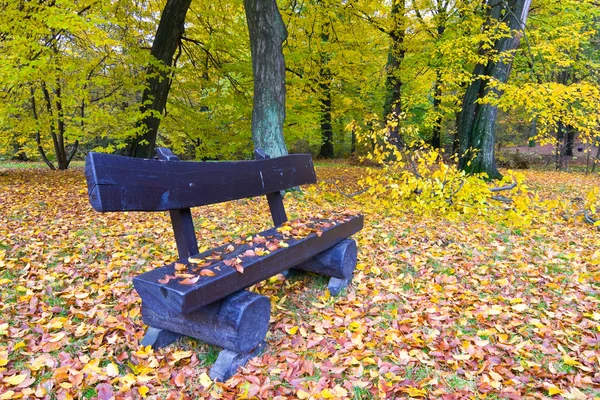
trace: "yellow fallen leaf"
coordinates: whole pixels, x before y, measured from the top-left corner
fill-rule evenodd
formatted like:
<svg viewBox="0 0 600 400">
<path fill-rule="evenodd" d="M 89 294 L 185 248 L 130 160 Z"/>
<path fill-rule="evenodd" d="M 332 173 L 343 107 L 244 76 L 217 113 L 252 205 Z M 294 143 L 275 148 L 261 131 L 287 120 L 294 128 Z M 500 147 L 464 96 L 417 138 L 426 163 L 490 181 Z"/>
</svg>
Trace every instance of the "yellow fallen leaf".
<svg viewBox="0 0 600 400">
<path fill-rule="evenodd" d="M 457 360 L 468 360 L 472 357 L 468 354 L 461 354 L 459 355 L 452 355 L 453 358 Z"/>
<path fill-rule="evenodd" d="M 335 398 L 335 394 L 329 389 L 326 388 L 321 391 L 320 396 L 325 399 L 328 399 Z"/>
<path fill-rule="evenodd" d="M 117 365 L 113 363 L 109 363 L 106 367 L 106 374 L 111 377 L 114 377 L 118 375 L 119 373 Z"/>
<path fill-rule="evenodd" d="M 182 359 L 191 357 L 193 354 L 193 352 L 191 351 L 177 351 L 171 354 L 174 359 L 174 362 L 178 361 Z"/>
<path fill-rule="evenodd" d="M 1 394 L 0 395 L 0 400 L 6 400 L 11 399 L 15 392 L 11 390 L 8 390 L 8 391 Z"/>
<path fill-rule="evenodd" d="M 13 350 L 16 350 L 21 348 L 26 347 L 26 346 L 25 342 L 22 341 L 14 345 Z"/>
<path fill-rule="evenodd" d="M 2 380 L 3 382 L 13 386 L 16 386 L 20 384 L 27 378 L 26 374 L 17 374 L 7 377 L 6 377 Z"/>
<path fill-rule="evenodd" d="M 8 364 L 8 352 L 6 351 L 0 351 L 0 367 L 2 367 Z"/>
<path fill-rule="evenodd" d="M 142 386 L 138 388 L 138 392 L 144 399 L 149 391 L 149 388 L 145 386 Z"/>
<path fill-rule="evenodd" d="M 297 332 L 299 328 L 298 326 L 293 326 L 295 327 L 287 328 L 285 329 L 288 334 L 293 335 L 297 333 L 295 332 Z"/>
<path fill-rule="evenodd" d="M 336 385 L 333 389 L 334 392 L 336 397 L 341 398 L 346 398 L 348 397 L 348 393 L 347 390 L 342 387 L 338 385 Z"/>
<path fill-rule="evenodd" d="M 412 397 L 425 397 L 427 393 L 425 390 L 414 387 L 413 388 L 412 386 L 402 390 L 404 391 L 410 395 Z"/>
<path fill-rule="evenodd" d="M 583 365 L 578 361 L 565 355 L 563 358 L 564 365 L 565 364 L 571 366 Z"/>
<path fill-rule="evenodd" d="M 548 388 L 548 394 L 552 396 L 554 395 L 561 394 L 563 391 L 559 388 L 553 385 L 549 387 Z"/>
<path fill-rule="evenodd" d="M 202 373 L 200 376 L 200 384 L 206 389 L 210 387 L 213 383 L 212 379 L 205 373 Z"/>
<path fill-rule="evenodd" d="M 526 304 L 522 303 L 518 304 L 516 304 L 512 306 L 512 309 L 518 312 L 522 312 L 529 308 L 528 307 Z"/>
</svg>

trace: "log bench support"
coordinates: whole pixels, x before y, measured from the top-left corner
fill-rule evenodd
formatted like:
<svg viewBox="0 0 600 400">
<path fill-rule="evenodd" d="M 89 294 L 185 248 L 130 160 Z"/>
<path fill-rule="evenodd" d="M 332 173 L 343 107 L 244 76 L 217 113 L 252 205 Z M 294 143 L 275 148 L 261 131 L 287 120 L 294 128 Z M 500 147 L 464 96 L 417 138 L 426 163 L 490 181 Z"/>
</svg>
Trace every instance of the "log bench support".
<svg viewBox="0 0 600 400">
<path fill-rule="evenodd" d="M 334 297 L 350 284 L 355 269 L 357 252 L 355 240 L 347 239 L 363 227 L 363 216 L 344 216 L 321 225 L 316 221 L 313 230 L 305 236 L 283 236 L 277 227 L 287 222 L 281 191 L 303 184 L 317 182 L 310 155 L 295 155 L 271 159 L 260 150 L 255 153 L 256 161 L 209 163 L 183 163 L 168 149 L 157 149 L 158 160 L 144 160 L 94 153 L 90 153 L 86 160 L 86 176 L 91 204 L 98 211 L 169 211 L 178 250 L 179 261 L 144 273 L 132 279 L 134 286 L 142 300 L 142 320 L 149 327 L 141 344 L 155 349 L 170 345 L 185 335 L 223 348 L 209 374 L 212 379 L 226 381 L 251 359 L 264 351 L 270 318 L 271 305 L 269 298 L 244 289 L 279 273 L 307 271 L 329 276 L 328 290 Z M 264 238 L 277 238 L 287 244 L 258 256 L 243 257 L 243 274 L 231 267 L 230 261 L 257 247 L 252 243 L 237 244 L 234 250 L 224 251 L 227 245 L 199 254 L 190 207 L 250 197 L 266 195 L 275 227 L 257 234 Z M 201 267 L 213 271 L 190 284 L 183 284 L 176 276 L 183 266 L 191 273 L 195 265 L 191 259 L 213 259 L 209 266 Z M 215 253 L 221 255 L 214 261 Z"/>
</svg>

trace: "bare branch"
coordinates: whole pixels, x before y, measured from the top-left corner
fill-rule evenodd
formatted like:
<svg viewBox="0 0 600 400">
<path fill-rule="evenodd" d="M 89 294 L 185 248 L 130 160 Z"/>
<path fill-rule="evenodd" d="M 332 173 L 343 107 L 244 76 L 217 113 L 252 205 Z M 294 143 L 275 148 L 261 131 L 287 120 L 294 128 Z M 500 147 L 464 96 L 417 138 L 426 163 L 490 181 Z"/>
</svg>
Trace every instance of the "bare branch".
<svg viewBox="0 0 600 400">
<path fill-rule="evenodd" d="M 496 187 L 488 189 L 492 192 L 498 192 L 512 189 L 517 186 L 517 183 L 513 183 L 513 184 L 501 187 Z"/>
</svg>

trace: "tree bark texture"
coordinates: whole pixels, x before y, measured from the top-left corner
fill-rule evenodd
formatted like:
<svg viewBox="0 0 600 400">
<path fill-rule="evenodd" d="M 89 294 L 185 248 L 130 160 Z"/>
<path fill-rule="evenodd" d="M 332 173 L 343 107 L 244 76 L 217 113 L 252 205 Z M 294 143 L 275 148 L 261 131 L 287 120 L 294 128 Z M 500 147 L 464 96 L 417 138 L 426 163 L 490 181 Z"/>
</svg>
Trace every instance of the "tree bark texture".
<svg viewBox="0 0 600 400">
<path fill-rule="evenodd" d="M 166 105 L 170 84 L 169 69 L 172 65 L 175 52 L 179 45 L 184 32 L 185 18 L 192 0 L 168 0 L 163 11 L 150 53 L 154 59 L 152 64 L 147 67 L 147 86 L 143 93 L 141 109 L 143 113 L 143 118 L 139 124 L 143 131 L 141 135 L 133 139 L 129 148 L 129 156 L 143 158 L 153 158 L 160 121 Z"/>
<path fill-rule="evenodd" d="M 495 164 L 495 126 L 497 115 L 497 107 L 487 104 L 478 104 L 478 100 L 484 98 L 494 91 L 495 95 L 500 96 L 499 92 L 489 87 L 487 79 L 493 79 L 503 83 L 507 82 L 511 69 L 513 57 L 510 52 L 518 47 L 527 18 L 532 0 L 488 0 L 488 22 L 503 20 L 515 34 L 511 37 L 498 39 L 494 45 L 493 51 L 502 55 L 499 61 L 490 60 L 486 65 L 480 64 L 476 66 L 473 74 L 475 78 L 468 88 L 463 99 L 458 128 L 460 145 L 459 156 L 459 168 L 469 173 L 486 173 L 489 179 L 498 179 L 502 177 Z"/>
<path fill-rule="evenodd" d="M 319 155 L 320 158 L 334 158 L 334 152 L 332 118 L 331 73 L 329 66 L 330 55 L 324 51 L 320 56 L 321 67 L 319 73 L 319 85 L 321 98 L 320 101 L 320 109 L 321 113 L 320 120 L 321 134 L 322 142 Z M 322 28 L 321 41 L 325 43 L 329 42 L 329 23 L 325 23 Z"/>
<path fill-rule="evenodd" d="M 436 72 L 436 79 L 433 90 L 434 94 L 433 101 L 433 111 L 436 115 L 434 124 L 432 130 L 431 146 L 436 149 L 441 149 L 441 136 L 442 116 L 440 111 L 442 90 L 441 89 L 441 83 L 440 85 L 441 75 L 439 68 Z"/>
<path fill-rule="evenodd" d="M 401 148 L 403 144 L 399 132 L 399 119 L 402 111 L 401 100 L 402 81 L 400 75 L 400 67 L 405 55 L 404 43 L 405 33 L 405 0 L 392 0 L 391 17 L 394 25 L 389 33 L 392 42 L 388 54 L 388 58 L 386 66 L 386 85 L 387 93 L 384 108 L 384 118 L 388 124 L 388 137 L 390 142 Z"/>
<path fill-rule="evenodd" d="M 250 38 L 254 84 L 254 100 L 252 116 L 252 136 L 255 149 L 262 149 L 273 158 L 288 154 L 283 135 L 283 126 L 285 118 L 285 62 L 282 49 L 282 44 L 287 37 L 287 31 L 275 0 L 244 0 L 244 4 Z"/>
</svg>

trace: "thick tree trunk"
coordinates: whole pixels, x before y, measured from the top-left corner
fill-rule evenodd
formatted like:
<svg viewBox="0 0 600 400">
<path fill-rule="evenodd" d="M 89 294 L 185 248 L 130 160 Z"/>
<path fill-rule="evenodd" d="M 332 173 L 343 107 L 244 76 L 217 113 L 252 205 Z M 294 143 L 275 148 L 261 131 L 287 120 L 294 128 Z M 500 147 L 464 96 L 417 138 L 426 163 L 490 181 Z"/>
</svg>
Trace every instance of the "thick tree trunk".
<svg viewBox="0 0 600 400">
<path fill-rule="evenodd" d="M 566 129 L 566 137 L 565 150 L 565 154 L 566 156 L 573 157 L 573 151 L 575 132 L 574 128 L 571 126 L 567 126 Z"/>
<path fill-rule="evenodd" d="M 282 43 L 287 37 L 287 30 L 280 14 L 275 0 L 244 0 L 244 4 L 250 38 L 254 84 L 254 100 L 252 118 L 252 136 L 255 149 L 262 149 L 273 158 L 288 154 L 283 135 L 283 126 L 285 118 L 285 62 L 282 50 Z"/>
<path fill-rule="evenodd" d="M 401 100 L 402 81 L 400 77 L 400 67 L 405 55 L 404 43 L 405 33 L 405 0 L 392 0 L 391 16 L 393 23 L 392 29 L 389 33 L 392 41 L 388 54 L 388 58 L 386 66 L 386 85 L 387 93 L 384 108 L 384 120 L 387 121 L 388 137 L 390 141 L 398 147 L 402 147 L 403 143 L 399 133 L 399 119 L 402 111 Z"/>
<path fill-rule="evenodd" d="M 143 113 L 143 118 L 139 124 L 143 131 L 141 135 L 133 139 L 129 147 L 129 156 L 143 158 L 153 158 L 160 121 L 160 115 L 164 112 L 170 87 L 169 70 L 172 65 L 174 54 L 179 45 L 184 32 L 185 18 L 192 0 L 168 0 L 161 17 L 151 50 L 151 54 L 155 60 L 147 69 L 148 76 L 147 87 L 143 93 L 141 109 Z"/>
<path fill-rule="evenodd" d="M 487 65 L 477 64 L 474 73 L 475 79 L 468 88 L 463 100 L 463 106 L 459 120 L 460 157 L 459 168 L 469 173 L 486 173 L 489 179 L 497 179 L 502 177 L 495 164 L 495 126 L 497 114 L 497 107 L 487 104 L 480 104 L 475 102 L 485 97 L 494 91 L 498 97 L 502 94 L 487 86 L 487 79 L 494 79 L 503 83 L 507 82 L 511 69 L 513 56 L 508 52 L 517 48 L 524 28 L 531 3 L 531 0 L 488 0 L 488 6 L 489 20 L 503 20 L 515 34 L 511 37 L 498 39 L 495 43 L 493 50 L 503 56 L 497 61 L 489 61 Z"/>
</svg>

